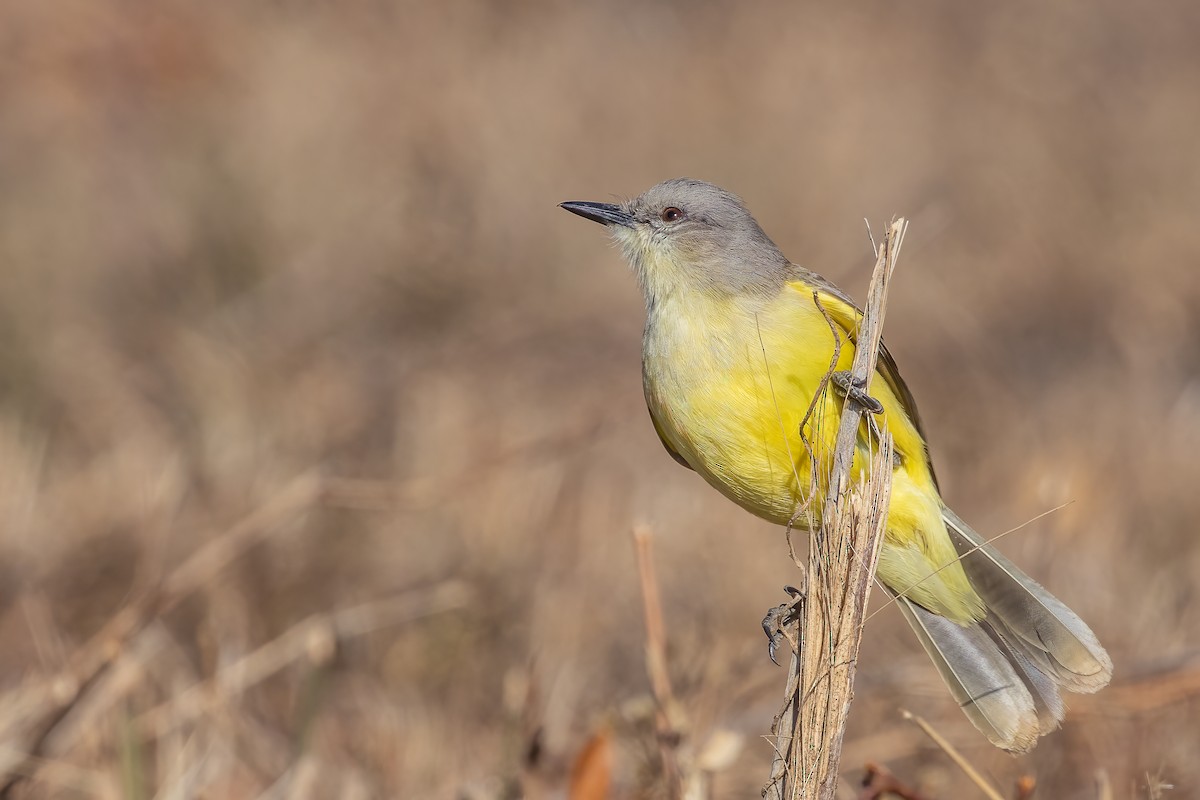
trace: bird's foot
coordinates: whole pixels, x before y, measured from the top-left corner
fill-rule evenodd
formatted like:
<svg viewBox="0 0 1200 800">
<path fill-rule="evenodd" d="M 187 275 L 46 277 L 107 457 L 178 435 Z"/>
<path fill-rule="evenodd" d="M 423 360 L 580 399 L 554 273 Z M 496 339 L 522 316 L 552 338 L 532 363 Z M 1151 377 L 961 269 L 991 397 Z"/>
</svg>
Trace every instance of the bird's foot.
<svg viewBox="0 0 1200 800">
<path fill-rule="evenodd" d="M 858 403 L 865 410 L 876 415 L 884 413 L 884 407 L 880 401 L 869 394 L 865 390 L 866 380 L 860 381 L 855 379 L 850 371 L 835 371 L 830 376 L 834 385 L 845 397 Z"/>
<path fill-rule="evenodd" d="M 768 650 L 770 658 L 778 667 L 779 663 L 776 657 L 776 652 L 785 638 L 791 643 L 794 651 L 798 653 L 799 645 L 794 638 L 790 636 L 787 629 L 798 621 L 799 617 L 798 609 L 802 604 L 806 596 L 803 591 L 792 586 L 785 586 L 784 590 L 789 594 L 791 599 L 787 602 L 769 610 L 762 621 L 762 627 L 768 639 Z"/>
</svg>

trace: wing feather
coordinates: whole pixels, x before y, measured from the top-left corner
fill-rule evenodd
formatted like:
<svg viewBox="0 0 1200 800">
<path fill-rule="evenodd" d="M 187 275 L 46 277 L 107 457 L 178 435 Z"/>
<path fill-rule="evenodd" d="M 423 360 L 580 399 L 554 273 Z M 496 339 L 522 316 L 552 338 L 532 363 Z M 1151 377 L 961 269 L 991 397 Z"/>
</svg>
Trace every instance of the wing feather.
<svg viewBox="0 0 1200 800">
<path fill-rule="evenodd" d="M 793 265 L 793 284 L 799 291 L 816 292 L 820 302 L 833 320 L 846 335 L 851 343 L 857 345 L 862 316 L 862 312 L 842 290 L 822 276 L 797 265 Z M 885 344 L 881 342 L 877 366 L 877 372 L 899 400 L 907 415 L 923 441 L 927 439 L 914 396 L 901 376 L 897 364 Z M 929 473 L 937 487 L 937 479 L 927 447 L 924 454 Z"/>
</svg>

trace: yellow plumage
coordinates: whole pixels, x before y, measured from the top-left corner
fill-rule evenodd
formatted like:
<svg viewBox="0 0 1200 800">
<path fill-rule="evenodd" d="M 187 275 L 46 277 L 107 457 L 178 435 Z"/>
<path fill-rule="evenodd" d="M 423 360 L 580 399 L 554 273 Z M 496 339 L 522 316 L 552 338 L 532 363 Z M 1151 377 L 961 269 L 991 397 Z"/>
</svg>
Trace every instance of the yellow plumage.
<svg viewBox="0 0 1200 800">
<path fill-rule="evenodd" d="M 772 298 L 728 298 L 691 292 L 660 303 L 646 332 L 644 380 L 647 402 L 662 440 L 713 486 L 753 514 L 782 525 L 820 518 L 823 487 L 844 400 L 825 378 L 832 370 L 849 370 L 855 354 L 853 339 L 858 313 L 851 305 L 817 286 L 795 280 Z M 878 573 L 882 582 L 934 612 L 963 623 L 983 616 L 983 604 L 965 576 L 942 519 L 940 498 L 926 456 L 925 443 L 892 382 L 882 375 L 872 382 L 870 393 L 885 406 L 879 422 L 891 432 L 900 464 L 893 476 L 892 495 Z M 860 428 L 860 452 L 866 451 L 869 427 Z M 687 302 L 690 313 L 675 313 L 673 303 Z M 842 344 L 834 365 L 835 331 Z M 813 298 L 814 289 L 830 319 L 826 318 Z M 868 461 L 856 456 L 855 471 Z"/>
</svg>

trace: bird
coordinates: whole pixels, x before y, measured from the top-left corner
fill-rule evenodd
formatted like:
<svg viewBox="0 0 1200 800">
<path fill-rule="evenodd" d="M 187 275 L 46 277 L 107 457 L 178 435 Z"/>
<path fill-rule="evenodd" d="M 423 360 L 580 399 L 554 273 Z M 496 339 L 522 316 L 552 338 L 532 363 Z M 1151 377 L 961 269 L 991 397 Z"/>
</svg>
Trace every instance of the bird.
<svg viewBox="0 0 1200 800">
<path fill-rule="evenodd" d="M 659 183 L 633 199 L 619 203 L 572 201 L 560 203 L 562 209 L 606 226 L 639 282 L 647 309 L 642 348 L 643 391 L 654 429 L 669 455 L 742 508 L 763 519 L 786 527 L 821 517 L 821 465 L 830 463 L 840 415 L 853 386 L 844 382 L 853 361 L 861 314 L 849 296 L 824 277 L 788 260 L 736 195 L 705 181 L 679 177 Z M 1017 754 L 1031 750 L 1039 738 L 1060 726 L 1065 710 L 1061 692 L 1093 693 L 1111 681 L 1113 663 L 1093 632 L 1075 613 L 994 548 L 943 502 L 916 402 L 885 345 L 881 347 L 871 393 L 862 399 L 872 423 L 887 428 L 894 441 L 891 498 L 876 572 L 971 723 L 995 746 Z M 870 424 L 860 426 L 853 471 L 859 476 L 868 463 Z"/>
</svg>

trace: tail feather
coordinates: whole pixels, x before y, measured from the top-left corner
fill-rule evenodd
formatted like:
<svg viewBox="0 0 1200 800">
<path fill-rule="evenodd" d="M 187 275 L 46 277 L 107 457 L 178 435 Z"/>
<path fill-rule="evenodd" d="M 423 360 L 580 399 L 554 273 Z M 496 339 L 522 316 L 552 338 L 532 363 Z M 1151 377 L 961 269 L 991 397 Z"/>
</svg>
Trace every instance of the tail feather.
<svg viewBox="0 0 1200 800">
<path fill-rule="evenodd" d="M 960 625 L 927 610 L 900 596 L 897 604 L 914 630 L 955 699 L 974 726 L 995 745 L 1009 751 L 1026 752 L 1034 746 L 1042 728 L 1036 703 L 1027 683 L 1018 673 L 1013 660 L 1000 648 L 981 624 Z"/>
<path fill-rule="evenodd" d="M 1022 650 L 1009 644 L 1011 637 L 1005 637 L 1003 624 L 992 615 L 981 624 L 998 648 L 1011 662 L 1032 696 L 1037 713 L 1038 723 L 1038 737 L 1057 729 L 1065 715 L 1065 707 L 1056 680 L 1032 662 Z"/>
<path fill-rule="evenodd" d="M 1041 670 L 1054 677 L 1059 684 L 1071 692 L 1093 693 L 1108 684 L 1112 674 L 1112 662 L 1092 631 L 1076 614 L 997 551 L 948 508 L 943 508 L 943 518 L 971 583 L 1000 624 L 999 628 L 1009 642 Z"/>
<path fill-rule="evenodd" d="M 988 608 L 986 619 L 963 626 L 931 612 L 904 597 L 897 597 L 898 604 L 953 695 L 973 724 L 995 745 L 1011 752 L 1025 752 L 1033 748 L 1039 737 L 1058 727 L 1065 711 L 1059 688 L 1077 692 L 1095 692 L 1110 681 L 1113 663 L 1088 626 L 1064 604 L 1003 557 L 951 511 L 944 508 L 943 517 L 969 580 Z"/>
</svg>

